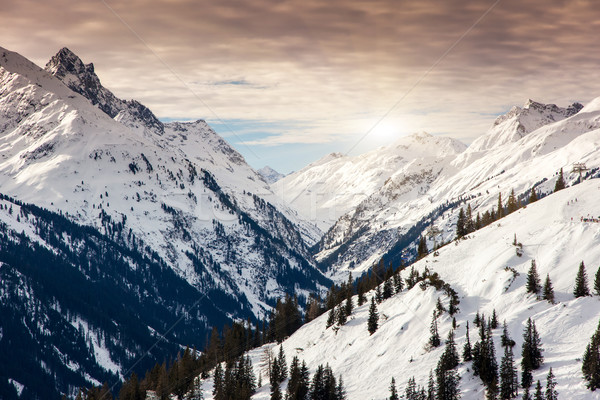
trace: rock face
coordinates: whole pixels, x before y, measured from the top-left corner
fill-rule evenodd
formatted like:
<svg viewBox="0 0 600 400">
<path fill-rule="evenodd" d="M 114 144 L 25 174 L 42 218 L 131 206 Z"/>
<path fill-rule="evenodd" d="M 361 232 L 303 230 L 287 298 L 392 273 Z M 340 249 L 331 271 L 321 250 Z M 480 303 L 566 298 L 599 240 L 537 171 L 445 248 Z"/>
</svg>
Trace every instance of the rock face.
<svg viewBox="0 0 600 400">
<path fill-rule="evenodd" d="M 164 126 L 152 112 L 142 104 L 134 100 L 128 101 L 119 99 L 110 91 L 102 86 L 100 80 L 96 74 L 92 63 L 84 64 L 80 58 L 67 48 L 63 48 L 45 65 L 45 70 L 58 78 L 73 91 L 82 95 L 112 118 L 120 119 L 126 121 L 131 125 L 135 126 L 136 121 L 152 131 L 160 134 L 164 133 Z"/>
</svg>

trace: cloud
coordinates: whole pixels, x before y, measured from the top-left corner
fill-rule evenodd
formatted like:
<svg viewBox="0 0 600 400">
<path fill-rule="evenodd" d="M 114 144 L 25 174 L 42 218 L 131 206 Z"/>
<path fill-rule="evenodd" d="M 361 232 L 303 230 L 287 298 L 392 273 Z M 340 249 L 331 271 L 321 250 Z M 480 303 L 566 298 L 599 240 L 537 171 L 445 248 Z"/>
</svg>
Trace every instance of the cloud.
<svg viewBox="0 0 600 400">
<path fill-rule="evenodd" d="M 417 2 L 350 0 L 317 1 L 239 0 L 208 1 L 176 0 L 113 2 L 69 2 L 65 0 L 32 1 L 24 0 L 4 5 L 0 20 L 1 46 L 17 51 L 42 65 L 60 48 L 67 45 L 87 62 L 93 62 L 103 83 L 121 97 L 138 99 L 164 118 L 265 121 L 274 127 L 247 143 L 256 146 L 270 146 L 288 143 L 322 143 L 360 138 L 376 120 L 401 99 L 389 118 L 400 122 L 399 132 L 425 130 L 432 133 L 450 135 L 468 142 L 491 126 L 494 118 L 487 115 L 504 112 L 514 104 L 521 105 L 527 98 L 564 105 L 575 100 L 586 102 L 600 94 L 600 55 L 596 41 L 600 27 L 600 9 L 592 0 L 515 2 L 502 0 L 424 79 L 419 81 L 440 56 L 492 5 L 493 1 L 426 0 Z"/>
</svg>

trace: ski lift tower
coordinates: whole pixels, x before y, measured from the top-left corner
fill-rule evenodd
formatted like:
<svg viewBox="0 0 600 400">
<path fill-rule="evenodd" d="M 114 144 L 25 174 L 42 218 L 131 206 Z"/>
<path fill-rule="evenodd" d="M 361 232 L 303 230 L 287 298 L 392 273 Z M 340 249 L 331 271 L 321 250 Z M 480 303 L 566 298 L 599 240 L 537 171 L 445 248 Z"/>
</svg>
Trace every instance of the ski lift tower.
<svg viewBox="0 0 600 400">
<path fill-rule="evenodd" d="M 582 180 L 582 173 L 588 170 L 585 163 L 574 163 L 572 168 L 572 172 L 575 173 L 579 173 L 579 181 L 581 184 Z"/>
</svg>

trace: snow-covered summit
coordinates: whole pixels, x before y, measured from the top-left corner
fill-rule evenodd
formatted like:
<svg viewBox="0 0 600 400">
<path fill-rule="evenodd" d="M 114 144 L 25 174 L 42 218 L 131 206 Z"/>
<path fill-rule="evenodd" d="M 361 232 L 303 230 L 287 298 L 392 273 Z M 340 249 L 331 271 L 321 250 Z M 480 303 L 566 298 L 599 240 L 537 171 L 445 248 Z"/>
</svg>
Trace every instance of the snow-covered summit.
<svg viewBox="0 0 600 400">
<path fill-rule="evenodd" d="M 432 160 L 441 165 L 465 150 L 466 146 L 457 140 L 445 137 L 433 136 L 423 131 L 399 139 L 391 144 L 357 156 L 344 155 L 340 153 L 332 153 L 296 172 L 289 175 L 272 185 L 275 192 L 294 207 L 306 218 L 317 223 L 322 230 L 327 230 L 341 216 L 354 208 L 379 188 L 394 174 L 410 163 L 428 163 Z"/>
<path fill-rule="evenodd" d="M 45 70 L 58 78 L 69 88 L 87 98 L 93 105 L 97 105 L 103 112 L 129 126 L 136 128 L 141 125 L 153 132 L 160 134 L 164 133 L 164 126 L 152 112 L 142 104 L 135 100 L 127 101 L 119 99 L 109 90 L 103 86 L 95 72 L 92 63 L 86 64 L 72 51 L 65 47 L 60 50 L 46 65 Z"/>
<path fill-rule="evenodd" d="M 517 141 L 526 135 L 541 127 L 550 123 L 562 120 L 576 114 L 583 108 L 582 104 L 576 102 L 565 108 L 558 107 L 554 104 L 543 104 L 529 99 L 522 108 L 514 105 L 509 112 L 500 116 L 495 120 L 493 125 L 486 134 L 476 139 L 469 147 L 469 152 L 477 152 L 499 147 L 505 144 Z"/>
<path fill-rule="evenodd" d="M 264 166 L 264 167 L 256 171 L 264 178 L 264 180 L 268 183 L 270 184 L 274 183 L 284 177 L 285 175 L 277 171 L 271 167 L 269 166 Z"/>
</svg>

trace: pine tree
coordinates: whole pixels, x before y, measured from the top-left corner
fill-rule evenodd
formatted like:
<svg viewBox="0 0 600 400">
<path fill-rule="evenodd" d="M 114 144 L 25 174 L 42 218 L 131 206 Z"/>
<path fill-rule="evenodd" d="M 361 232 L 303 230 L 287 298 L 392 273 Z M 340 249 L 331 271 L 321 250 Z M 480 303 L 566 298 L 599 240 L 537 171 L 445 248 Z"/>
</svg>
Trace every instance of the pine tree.
<svg viewBox="0 0 600 400">
<path fill-rule="evenodd" d="M 498 321 L 497 316 L 495 309 L 493 309 L 493 312 L 492 317 L 490 323 L 491 330 L 492 329 L 497 329 L 498 325 Z"/>
<path fill-rule="evenodd" d="M 433 372 L 430 370 L 428 383 L 427 396 L 425 400 L 435 400 L 436 391 L 436 387 L 435 382 L 433 375 Z"/>
<path fill-rule="evenodd" d="M 328 328 L 332 326 L 335 322 L 336 318 L 335 307 L 334 307 L 329 310 L 328 318 L 326 324 L 326 328 Z"/>
<path fill-rule="evenodd" d="M 358 295 L 358 305 L 359 307 L 363 305 L 366 301 L 366 299 L 364 293 L 365 291 L 363 281 L 359 281 L 357 289 Z"/>
<path fill-rule="evenodd" d="M 437 400 L 454 400 L 460 398 L 460 393 L 458 385 L 459 381 L 458 373 L 455 370 L 459 361 L 454 340 L 454 335 L 453 331 L 450 331 L 446 343 L 446 347 L 439 360 L 436 368 L 437 386 Z"/>
<path fill-rule="evenodd" d="M 473 360 L 472 359 L 472 349 L 470 341 L 469 332 L 469 323 L 467 320 L 466 333 L 466 340 L 465 344 L 463 348 L 463 359 L 465 362 Z"/>
<path fill-rule="evenodd" d="M 592 391 L 593 391 L 600 387 L 600 321 L 599 324 L 587 347 L 582 359 L 582 370 L 584 378 L 587 382 L 587 387 Z"/>
<path fill-rule="evenodd" d="M 368 330 L 371 335 L 378 329 L 378 321 L 379 317 L 378 315 L 374 297 L 372 297 L 371 300 L 371 305 L 369 310 L 368 325 Z"/>
<path fill-rule="evenodd" d="M 507 325 L 505 320 L 503 323 L 503 332 L 501 336 L 501 346 L 506 347 L 511 347 L 511 348 L 515 346 L 515 341 L 511 339 L 509 335 Z"/>
<path fill-rule="evenodd" d="M 539 275 L 538 274 L 535 260 L 531 260 L 531 266 L 528 272 L 527 279 L 526 287 L 527 293 L 539 294 L 541 288 Z"/>
<path fill-rule="evenodd" d="M 380 304 L 382 303 L 383 299 L 382 285 L 377 285 L 375 295 L 377 303 Z"/>
<path fill-rule="evenodd" d="M 585 270 L 585 266 L 583 261 L 582 261 L 579 268 L 576 278 L 575 283 L 574 294 L 576 298 L 582 297 L 590 295 L 587 279 L 587 274 Z"/>
<path fill-rule="evenodd" d="M 456 234 L 457 238 L 461 238 L 467 234 L 466 225 L 466 217 L 463 208 L 460 208 L 456 224 Z"/>
<path fill-rule="evenodd" d="M 545 396 L 545 400 L 558 400 L 558 393 L 556 389 L 556 382 L 552 369 L 551 367 L 547 376 L 547 382 Z"/>
<path fill-rule="evenodd" d="M 345 389 L 343 385 L 343 382 L 342 377 L 340 374 L 338 381 L 338 383 L 335 390 L 335 396 L 331 399 L 334 400 L 346 400 L 347 398 Z"/>
<path fill-rule="evenodd" d="M 352 296 L 354 295 L 354 286 L 352 277 L 352 273 L 350 271 L 349 275 L 348 282 L 346 286 L 346 294 L 345 313 L 346 317 L 348 317 L 352 314 L 353 308 Z"/>
<path fill-rule="evenodd" d="M 439 336 L 437 320 L 436 316 L 436 312 L 434 310 L 432 320 L 430 327 L 430 333 L 431 335 L 429 341 L 429 346 L 430 348 L 434 348 L 438 347 L 441 343 L 440 334 Z"/>
<path fill-rule="evenodd" d="M 536 391 L 535 391 L 533 399 L 536 400 L 544 400 L 544 398 L 542 390 L 542 386 L 539 380 L 538 379 L 536 386 Z"/>
<path fill-rule="evenodd" d="M 533 379 L 531 371 L 540 367 L 543 362 L 541 343 L 540 339 L 535 326 L 535 323 L 529 318 L 523 335 L 522 358 L 521 362 L 522 372 L 521 382 L 523 387 L 529 387 L 532 383 L 532 379 Z"/>
<path fill-rule="evenodd" d="M 280 345 L 279 352 L 279 354 L 276 361 L 278 364 L 279 376 L 279 383 L 283 382 L 287 377 L 287 366 L 285 354 L 283 350 L 282 345 Z"/>
<path fill-rule="evenodd" d="M 524 390 L 522 400 L 532 400 L 529 389 L 529 387 L 526 387 Z"/>
<path fill-rule="evenodd" d="M 467 208 L 467 211 L 465 217 L 465 229 L 467 234 L 475 231 L 475 222 L 473 221 L 472 210 L 470 204 L 469 204 Z"/>
<path fill-rule="evenodd" d="M 552 304 L 556 303 L 555 302 L 555 298 L 554 291 L 550 278 L 548 274 L 544 284 L 543 290 L 543 294 L 542 298 Z"/>
<path fill-rule="evenodd" d="M 504 355 L 501 361 L 500 370 L 500 398 L 502 400 L 515 398 L 518 393 L 518 375 L 517 370 L 514 364 L 514 359 L 512 347 L 508 346 L 504 346 Z"/>
<path fill-rule="evenodd" d="M 504 211 L 504 206 L 503 208 L 501 193 L 499 193 L 498 196 L 498 201 L 497 208 L 496 219 L 500 219 L 505 216 Z"/>
<path fill-rule="evenodd" d="M 394 377 L 392 377 L 391 384 L 389 389 L 390 391 L 390 395 L 389 400 L 399 400 L 399 395 L 398 397 L 396 386 Z"/>
<path fill-rule="evenodd" d="M 426 240 L 424 236 L 421 236 L 418 244 L 417 255 L 417 259 L 420 259 L 424 257 L 428 254 L 428 250 Z"/>
<path fill-rule="evenodd" d="M 214 375 L 213 380 L 214 384 L 213 391 L 213 396 L 215 400 L 224 400 L 225 396 L 223 384 L 224 384 L 223 379 L 223 372 L 222 367 L 220 363 L 218 363 L 214 371 Z"/>
<path fill-rule="evenodd" d="M 599 267 L 595 275 L 594 286 L 594 290 L 597 295 L 600 296 L 600 267 Z"/>
<path fill-rule="evenodd" d="M 400 293 L 403 289 L 403 283 L 401 275 L 401 270 L 399 269 L 397 269 L 394 274 L 393 279 L 395 293 Z"/>
<path fill-rule="evenodd" d="M 561 168 L 559 174 L 559 175 L 555 184 L 554 192 L 556 192 L 565 188 L 566 186 L 563 175 L 563 168 Z"/>
<path fill-rule="evenodd" d="M 387 299 L 389 298 L 394 294 L 392 282 L 392 279 L 388 279 L 384 282 L 383 287 L 383 294 L 382 292 L 383 299 Z"/>
<path fill-rule="evenodd" d="M 518 210 L 519 207 L 515 196 L 514 189 L 512 189 L 507 202 L 507 214 L 510 214 L 517 210 Z"/>
<path fill-rule="evenodd" d="M 532 203 L 538 200 L 538 197 L 536 192 L 534 188 L 532 186 L 530 193 L 529 199 L 529 203 Z"/>
<path fill-rule="evenodd" d="M 347 320 L 346 310 L 344 306 L 343 307 L 341 302 L 337 308 L 336 316 L 337 314 L 337 322 L 339 326 L 342 326 L 346 324 Z"/>
</svg>

